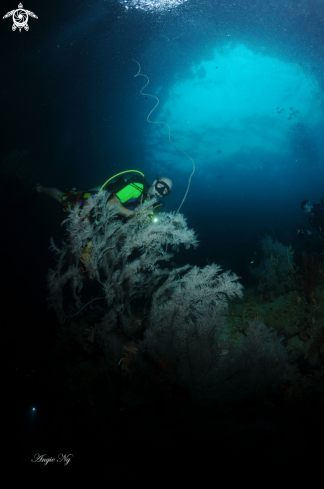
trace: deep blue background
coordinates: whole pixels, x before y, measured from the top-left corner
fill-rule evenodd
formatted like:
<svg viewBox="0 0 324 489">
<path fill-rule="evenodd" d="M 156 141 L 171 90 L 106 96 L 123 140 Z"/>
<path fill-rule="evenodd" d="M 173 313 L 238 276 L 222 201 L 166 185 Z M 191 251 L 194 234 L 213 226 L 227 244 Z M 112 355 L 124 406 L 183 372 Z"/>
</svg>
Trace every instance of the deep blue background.
<svg viewBox="0 0 324 489">
<path fill-rule="evenodd" d="M 11 32 L 12 19 L 1 19 L 0 29 L 1 159 L 13 149 L 29 152 L 31 169 L 40 166 L 39 183 L 46 186 L 89 188 L 100 184 L 117 172 L 133 168 L 144 172 L 149 182 L 155 178 L 157 167 L 147 156 L 147 115 L 153 105 L 139 93 L 143 82 L 134 77 L 138 69 L 132 58 L 141 61 L 143 72 L 150 75 L 153 88 L 164 87 L 159 94 L 161 101 L 176 78 L 187 77 L 192 63 L 211 56 L 214 45 L 229 36 L 234 43 L 264 44 L 272 55 L 286 53 L 290 59 L 302 65 L 306 63 L 322 88 L 324 57 L 323 41 L 324 9 L 317 1 L 263 2 L 237 1 L 232 4 L 227 1 L 215 3 L 205 0 L 191 0 L 170 11 L 155 13 L 134 10 L 126 12 L 117 1 L 25 1 L 23 7 L 34 12 L 39 18 L 29 20 L 29 32 Z M 182 253 L 175 261 L 179 266 L 188 263 L 204 266 L 207 259 L 235 272 L 242 277 L 244 286 L 249 284 L 248 268 L 251 260 L 258 260 L 259 239 L 266 234 L 274 235 L 287 246 L 291 243 L 297 249 L 303 249 L 304 244 L 296 239 L 296 222 L 303 219 L 299 203 L 306 198 L 317 200 L 323 197 L 323 159 L 320 153 L 316 167 L 304 165 L 302 169 L 283 173 L 281 181 L 290 185 L 288 190 L 278 186 L 265 195 L 259 192 L 269 175 L 236 180 L 234 175 L 224 175 L 215 170 L 220 188 L 226 182 L 226 195 L 219 198 L 217 184 L 212 191 L 206 191 L 206 178 L 196 170 L 183 212 L 199 236 L 200 248 Z M 46 312 L 46 275 L 48 268 L 54 264 L 53 254 L 48 250 L 51 236 L 59 243 L 63 235 L 61 223 L 64 216 L 59 205 L 44 195 L 40 195 L 28 205 L 13 208 L 10 201 L 2 202 L 1 248 L 2 266 L 2 321 L 10 366 L 41 363 L 51 342 L 55 318 Z M 190 163 L 186 174 L 172 174 L 177 185 L 167 204 L 167 212 L 176 210 L 186 190 L 190 168 Z M 16 7 L 17 0 L 1 1 L 2 16 Z M 9 192 L 15 195 L 15 182 Z"/>
<path fill-rule="evenodd" d="M 29 151 L 31 168 L 41 166 L 40 183 L 47 186 L 88 188 L 100 184 L 116 172 L 131 168 L 142 170 L 149 181 L 156 177 L 156 165 L 147 158 L 147 114 L 154 104 L 139 94 L 143 79 L 134 78 L 138 67 L 131 59 L 140 59 L 143 72 L 150 75 L 152 89 L 164 86 L 159 95 L 162 101 L 175 79 L 187 76 L 192 63 L 211 56 L 213 46 L 229 36 L 234 43 L 264 44 L 271 54 L 289 54 L 289 59 L 308 66 L 314 73 L 319 84 L 323 84 L 323 34 L 324 14 L 317 2 L 259 4 L 253 5 L 249 2 L 221 3 L 211 6 L 206 0 L 188 2 L 167 12 L 125 11 L 118 2 L 34 2 L 24 6 L 37 14 L 39 19 L 29 19 L 30 32 L 11 32 L 11 18 L 1 21 L 1 144 L 0 153 L 1 159 L 13 149 Z M 199 234 L 200 246 L 198 250 L 184 253 L 178 263 L 187 262 L 203 266 L 207 258 L 243 276 L 243 282 L 248 280 L 247 267 L 258 249 L 259 237 L 275 232 L 279 241 L 299 247 L 295 234 L 295 223 L 303 219 L 299 203 L 305 198 L 320 199 L 323 188 L 323 161 L 320 154 L 318 167 L 283 173 L 283 183 L 289 184 L 289 190 L 274 187 L 266 197 L 257 190 L 270 178 L 266 174 L 238 181 L 234 176 L 226 175 L 226 196 L 219 199 L 217 184 L 212 191 L 206 192 L 206 179 L 196 170 L 183 211 L 188 219 L 188 224 Z M 18 276 L 30 304 L 30 284 L 44 292 L 46 271 L 54 258 L 47 252 L 50 235 L 60 242 L 62 213 L 57 203 L 42 195 L 31 206 L 19 211 L 6 209 L 4 219 L 6 228 L 2 240 L 6 261 L 8 282 L 15 284 Z M 186 189 L 190 168 L 188 159 L 188 172 L 171 175 L 177 183 L 166 210 L 176 210 Z M 15 7 L 10 0 L 1 3 L 3 14 Z M 225 181 L 216 169 L 219 186 Z"/>
</svg>

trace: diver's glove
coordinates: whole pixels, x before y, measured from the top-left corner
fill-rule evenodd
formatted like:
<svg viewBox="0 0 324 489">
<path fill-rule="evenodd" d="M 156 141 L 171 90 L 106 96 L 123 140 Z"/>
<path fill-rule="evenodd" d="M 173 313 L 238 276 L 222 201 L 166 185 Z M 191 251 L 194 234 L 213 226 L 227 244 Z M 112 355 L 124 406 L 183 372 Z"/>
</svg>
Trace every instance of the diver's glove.
<svg viewBox="0 0 324 489">
<path fill-rule="evenodd" d="M 154 216 L 154 211 L 153 213 L 152 209 L 147 209 L 149 210 L 145 210 L 143 214 L 144 214 L 145 224 L 149 224 L 150 223 L 153 216 Z"/>
<path fill-rule="evenodd" d="M 151 222 L 152 217 L 154 214 L 152 209 L 150 208 L 145 208 L 138 211 L 134 211 L 132 216 L 132 220 L 134 220 L 138 222 L 139 229 L 140 228 L 147 225 Z"/>
</svg>

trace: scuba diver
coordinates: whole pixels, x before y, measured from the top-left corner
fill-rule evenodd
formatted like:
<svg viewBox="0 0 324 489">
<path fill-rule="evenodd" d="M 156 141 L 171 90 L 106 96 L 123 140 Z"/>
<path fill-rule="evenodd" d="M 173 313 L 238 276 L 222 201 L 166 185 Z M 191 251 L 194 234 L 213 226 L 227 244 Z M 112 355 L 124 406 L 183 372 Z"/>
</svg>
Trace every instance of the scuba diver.
<svg viewBox="0 0 324 489">
<path fill-rule="evenodd" d="M 144 176 L 141 172 L 134 170 L 122 172 L 110 178 L 100 187 L 84 191 L 73 189 L 64 192 L 54 187 L 45 187 L 38 184 L 33 188 L 39 193 L 45 193 L 62 204 L 64 212 L 78 205 L 81 210 L 88 200 L 96 195 L 101 191 L 106 191 L 110 193 L 106 206 L 118 205 L 118 212 L 122 218 L 127 218 L 133 215 L 136 207 L 141 204 L 154 197 L 162 198 L 170 195 L 173 187 L 172 180 L 166 177 L 158 178 L 150 185 L 147 183 Z M 83 248 L 79 259 L 79 266 L 82 272 L 86 274 L 92 248 L 92 241 L 89 241 L 85 248 Z M 149 218 L 153 213 L 160 212 L 165 205 L 163 201 L 159 200 L 153 204 L 153 210 L 147 209 L 146 211 Z M 95 208 L 90 211 L 89 219 L 94 221 L 95 212 Z"/>
<path fill-rule="evenodd" d="M 119 205 L 119 214 L 124 217 L 132 216 L 136 207 L 155 196 L 159 198 L 167 197 L 171 193 L 173 186 L 172 180 L 166 177 L 158 178 L 150 186 L 146 181 L 144 175 L 138 171 L 130 170 L 118 174 L 112 177 L 101 186 L 85 191 L 73 189 L 64 192 L 54 187 L 44 187 L 38 184 L 35 186 L 35 190 L 40 193 L 44 193 L 50 196 L 62 204 L 64 212 L 70 208 L 79 205 L 80 210 L 87 203 L 88 199 L 94 196 L 100 191 L 104 190 L 111 193 L 106 206 Z M 161 211 L 161 203 L 155 203 L 155 209 Z M 130 175 L 134 173 L 138 175 Z M 163 207 L 166 204 L 162 203 Z M 152 213 L 152 211 L 147 212 Z"/>
<path fill-rule="evenodd" d="M 308 228 L 299 224 L 297 222 L 297 235 L 301 237 L 307 236 L 308 237 L 314 236 L 318 235 L 321 240 L 321 236 L 324 232 L 324 202 L 322 198 L 321 201 L 317 203 L 313 203 L 312 201 L 308 200 L 303 200 L 301 204 L 301 209 L 305 212 L 308 225 Z"/>
</svg>

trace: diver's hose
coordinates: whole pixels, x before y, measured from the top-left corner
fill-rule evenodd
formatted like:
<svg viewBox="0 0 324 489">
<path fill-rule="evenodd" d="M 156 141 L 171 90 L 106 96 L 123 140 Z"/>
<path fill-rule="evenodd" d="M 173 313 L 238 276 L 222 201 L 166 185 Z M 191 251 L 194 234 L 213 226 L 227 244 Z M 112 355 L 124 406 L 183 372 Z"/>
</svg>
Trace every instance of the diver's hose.
<svg viewBox="0 0 324 489">
<path fill-rule="evenodd" d="M 154 95 L 149 94 L 147 93 L 143 93 L 142 90 L 149 84 L 149 80 L 148 76 L 141 73 L 141 68 L 140 63 L 136 60 L 132 59 L 138 64 L 139 68 L 138 73 L 133 77 L 141 76 L 145 77 L 147 80 L 147 82 L 144 87 L 140 90 L 140 94 L 154 98 L 158 101 L 157 102 L 153 109 L 150 112 L 147 117 L 147 122 L 154 124 L 165 124 L 168 128 L 169 141 L 171 145 L 172 145 L 177 149 L 179 150 L 191 160 L 193 165 L 193 170 L 189 178 L 187 189 L 185 193 L 184 197 L 176 213 L 177 214 L 181 208 L 185 200 L 188 193 L 191 181 L 191 179 L 195 171 L 195 167 L 194 160 L 183 150 L 172 142 L 170 135 L 170 128 L 169 124 L 163 121 L 153 121 L 149 120 L 150 115 L 151 115 L 158 105 L 159 103 L 159 98 Z"/>
</svg>

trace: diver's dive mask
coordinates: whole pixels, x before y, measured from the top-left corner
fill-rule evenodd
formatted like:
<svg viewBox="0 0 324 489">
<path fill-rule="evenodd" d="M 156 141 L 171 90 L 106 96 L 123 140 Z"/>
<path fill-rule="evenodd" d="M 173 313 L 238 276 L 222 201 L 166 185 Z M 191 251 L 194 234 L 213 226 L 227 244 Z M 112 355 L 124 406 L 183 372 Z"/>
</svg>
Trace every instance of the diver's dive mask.
<svg viewBox="0 0 324 489">
<path fill-rule="evenodd" d="M 165 181 L 159 180 L 158 176 L 157 175 L 157 179 L 154 185 L 154 187 L 157 193 L 157 196 L 162 198 L 163 197 L 167 197 L 171 192 L 171 190 L 169 186 Z"/>
</svg>

